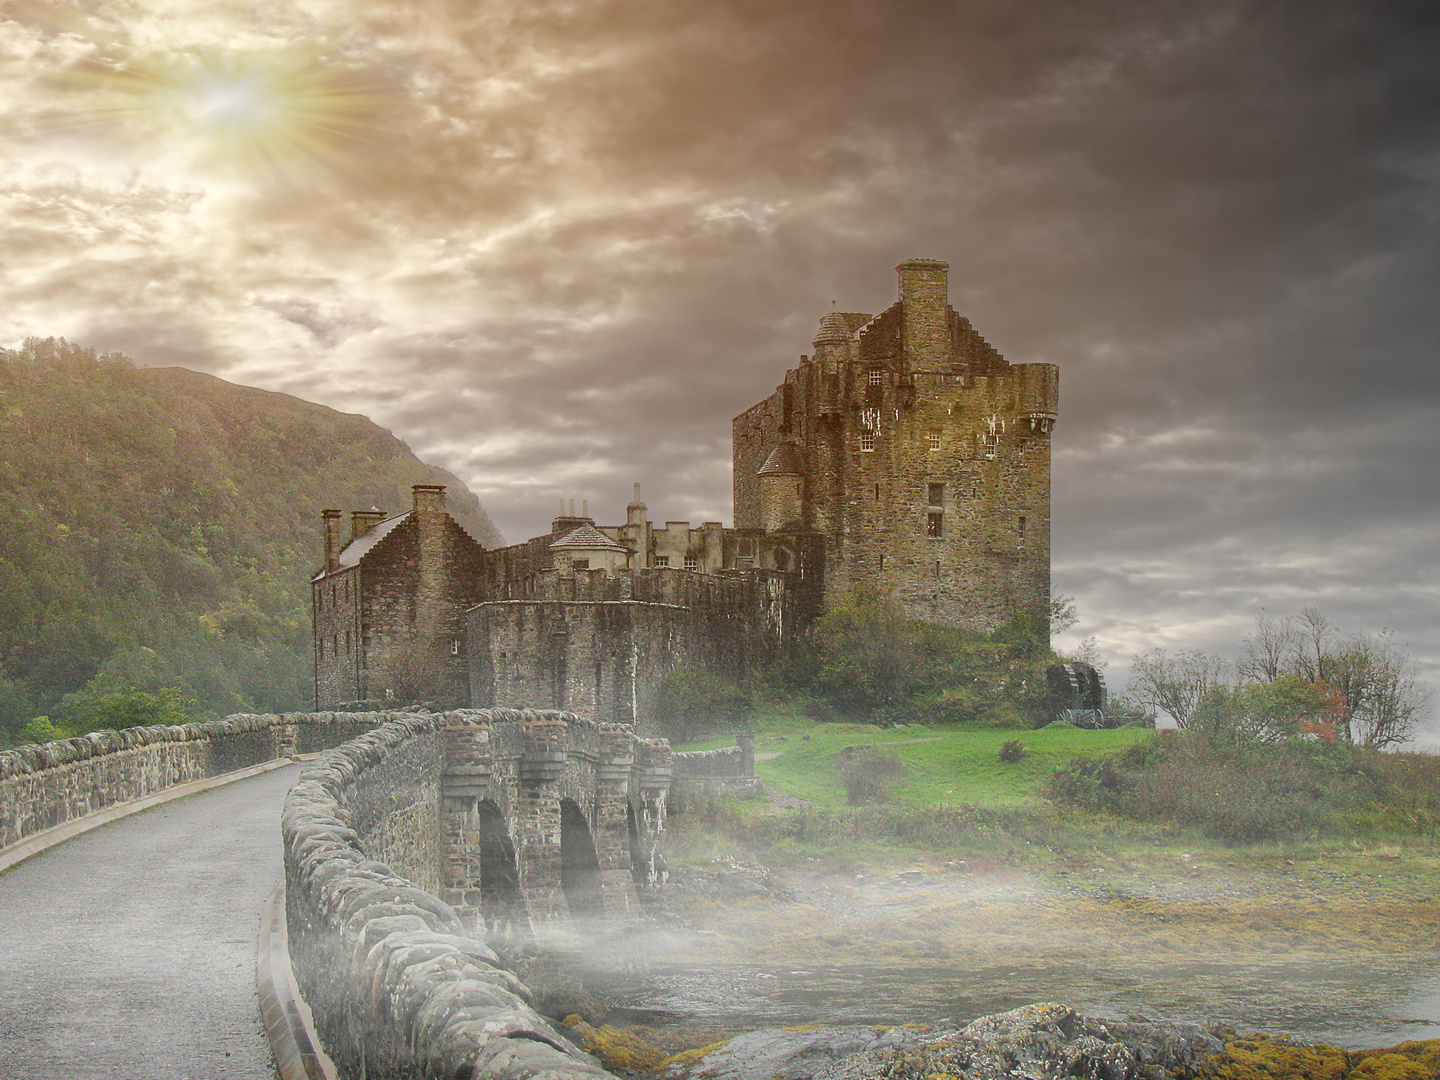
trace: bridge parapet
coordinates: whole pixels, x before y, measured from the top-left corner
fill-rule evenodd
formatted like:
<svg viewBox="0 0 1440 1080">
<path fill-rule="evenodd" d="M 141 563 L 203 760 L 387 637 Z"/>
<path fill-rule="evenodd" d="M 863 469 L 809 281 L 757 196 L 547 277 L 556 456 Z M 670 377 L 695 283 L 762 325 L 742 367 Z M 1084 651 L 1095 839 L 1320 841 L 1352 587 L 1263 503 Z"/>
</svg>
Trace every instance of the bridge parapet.
<svg viewBox="0 0 1440 1080">
<path fill-rule="evenodd" d="M 531 1008 L 531 993 L 467 927 L 455 909 L 395 870 L 392 861 L 414 857 L 402 829 L 444 797 L 437 779 L 459 731 L 471 732 L 462 748 L 473 763 L 491 734 L 474 718 L 445 714 L 401 717 L 328 753 L 304 771 L 288 798 L 282 821 L 290 946 L 297 977 L 327 1049 L 345 1075 L 373 1078 L 430 1077 L 465 1080 L 481 1077 L 549 1077 L 558 1080 L 597 1080 L 608 1075 L 560 1036 Z"/>
<path fill-rule="evenodd" d="M 40 833 L 116 805 L 142 799 L 179 784 L 208 779 L 275 760 L 334 746 L 386 721 L 392 714 L 325 713 L 237 714 L 218 720 L 184 725 L 136 727 L 119 731 L 106 731 L 0 752 L 0 853 Z"/>
</svg>

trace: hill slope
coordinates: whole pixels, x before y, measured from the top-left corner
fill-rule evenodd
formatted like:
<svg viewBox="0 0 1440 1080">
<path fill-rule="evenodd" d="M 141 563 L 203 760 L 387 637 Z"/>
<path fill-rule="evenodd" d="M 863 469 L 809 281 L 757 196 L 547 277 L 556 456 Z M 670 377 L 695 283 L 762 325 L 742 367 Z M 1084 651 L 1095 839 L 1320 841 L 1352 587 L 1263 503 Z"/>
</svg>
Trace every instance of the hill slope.
<svg viewBox="0 0 1440 1080">
<path fill-rule="evenodd" d="M 0 636 L 0 720 L 13 732 L 35 713 L 64 711 L 63 696 L 85 689 L 181 687 L 214 712 L 307 708 L 311 675 L 307 580 L 322 560 L 319 510 L 326 507 L 408 510 L 412 483 L 445 483 L 453 515 L 486 547 L 502 542 L 478 501 L 454 476 L 419 461 L 400 440 L 362 417 L 178 368 L 142 369 L 120 356 L 103 356 L 60 341 L 30 339 L 20 351 L 0 350 Z"/>
</svg>

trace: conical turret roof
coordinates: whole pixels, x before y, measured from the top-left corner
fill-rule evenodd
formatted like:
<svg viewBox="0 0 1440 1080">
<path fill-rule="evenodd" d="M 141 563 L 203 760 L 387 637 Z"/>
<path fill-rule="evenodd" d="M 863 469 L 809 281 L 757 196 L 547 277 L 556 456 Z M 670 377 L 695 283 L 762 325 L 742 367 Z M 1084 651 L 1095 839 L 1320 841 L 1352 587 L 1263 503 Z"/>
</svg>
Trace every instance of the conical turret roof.
<svg viewBox="0 0 1440 1080">
<path fill-rule="evenodd" d="M 757 473 L 756 476 L 777 475 L 798 475 L 802 472 L 798 454 L 794 445 L 790 443 L 782 443 L 773 450 Z"/>
<path fill-rule="evenodd" d="M 843 316 L 838 312 L 832 311 L 823 317 L 812 345 L 817 347 L 828 344 L 846 344 L 850 338 L 850 334 Z"/>
</svg>

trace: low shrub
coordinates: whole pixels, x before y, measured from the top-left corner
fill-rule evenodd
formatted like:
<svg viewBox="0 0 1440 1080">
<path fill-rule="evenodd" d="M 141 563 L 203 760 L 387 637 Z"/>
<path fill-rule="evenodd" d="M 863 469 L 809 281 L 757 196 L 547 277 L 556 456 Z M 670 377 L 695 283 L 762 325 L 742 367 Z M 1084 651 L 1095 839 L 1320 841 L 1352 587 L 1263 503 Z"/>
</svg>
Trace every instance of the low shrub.
<svg viewBox="0 0 1440 1080">
<path fill-rule="evenodd" d="M 1014 763 L 1020 761 L 1026 754 L 1025 746 L 1017 739 L 1011 739 L 1000 746 L 998 753 L 999 760 L 1004 763 Z"/>
<path fill-rule="evenodd" d="M 837 762 L 847 794 L 847 803 L 853 806 L 889 800 L 890 784 L 905 775 L 905 765 L 894 752 L 874 747 L 849 747 L 842 751 Z"/>
<path fill-rule="evenodd" d="M 1147 820 L 1199 826 L 1208 836 L 1228 843 L 1300 838 L 1334 830 L 1399 828 L 1433 836 L 1440 821 L 1440 760 L 1428 755 L 1384 754 L 1348 745 L 1294 739 L 1268 744 L 1198 732 L 1164 731 L 1123 751 L 1100 758 L 1074 760 L 1058 769 L 1046 787 L 1046 795 L 1057 803 Z"/>
</svg>

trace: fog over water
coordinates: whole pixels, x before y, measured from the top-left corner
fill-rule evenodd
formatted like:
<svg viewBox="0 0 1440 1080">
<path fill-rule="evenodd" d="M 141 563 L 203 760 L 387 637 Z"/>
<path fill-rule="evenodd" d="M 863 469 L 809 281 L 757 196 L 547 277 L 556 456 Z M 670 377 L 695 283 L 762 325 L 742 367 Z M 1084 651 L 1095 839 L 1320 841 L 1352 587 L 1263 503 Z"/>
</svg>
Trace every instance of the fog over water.
<svg viewBox="0 0 1440 1080">
<path fill-rule="evenodd" d="M 1353 893 L 1286 885 L 1272 876 L 1238 872 L 1227 879 L 1216 865 L 1164 882 L 1098 874 L 1077 885 L 1044 885 L 1039 879 L 1003 873 L 959 877 L 938 873 L 849 885 L 818 875 L 780 893 L 781 899 L 689 908 L 691 928 L 655 933 L 626 955 L 649 954 L 649 970 L 599 973 L 594 984 L 613 1011 L 609 1021 L 724 1031 L 809 1024 L 953 1024 L 1038 1001 L 1056 1001 L 1100 1017 L 1215 1022 L 1361 1050 L 1440 1036 L 1440 946 L 1418 923 L 1433 904 L 1412 889 L 1401 889 L 1417 916 L 1413 929 L 1397 928 L 1387 901 L 1357 901 Z"/>
</svg>

